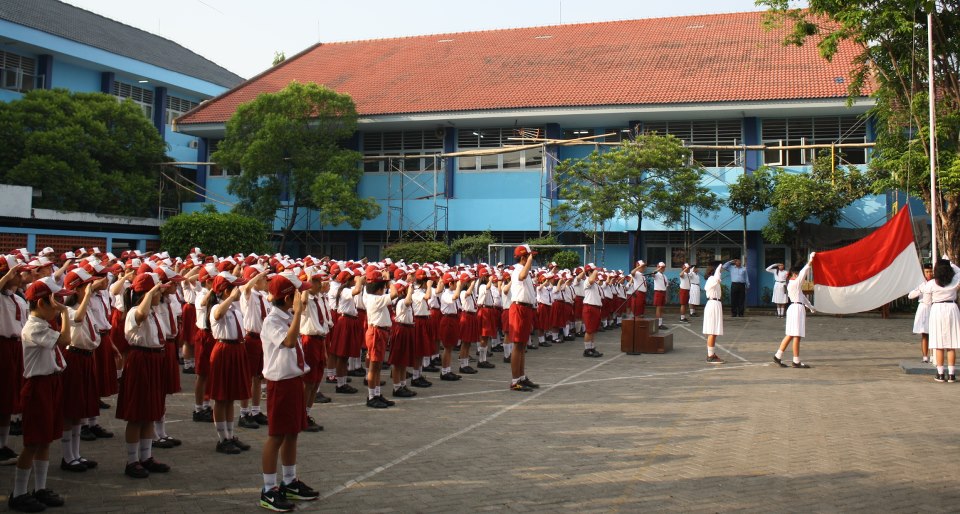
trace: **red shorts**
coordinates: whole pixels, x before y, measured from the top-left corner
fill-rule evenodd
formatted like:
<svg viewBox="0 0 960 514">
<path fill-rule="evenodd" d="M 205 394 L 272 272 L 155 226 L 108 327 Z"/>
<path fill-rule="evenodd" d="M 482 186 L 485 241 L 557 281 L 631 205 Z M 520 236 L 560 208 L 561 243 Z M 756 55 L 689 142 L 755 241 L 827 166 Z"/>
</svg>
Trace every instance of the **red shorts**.
<svg viewBox="0 0 960 514">
<path fill-rule="evenodd" d="M 23 361 L 22 344 L 19 338 L 0 338 L 0 417 L 21 412 L 21 391 L 23 384 Z"/>
<path fill-rule="evenodd" d="M 501 325 L 505 340 L 505 341 L 509 342 L 513 341 L 510 331 L 511 327 L 510 322 L 510 308 L 501 311 Z"/>
<path fill-rule="evenodd" d="M 518 303 L 512 303 L 510 309 L 510 327 L 512 331 L 512 341 L 517 344 L 521 344 L 525 345 L 529 340 L 533 325 L 534 311 L 532 307 L 521 305 Z"/>
<path fill-rule="evenodd" d="M 244 345 L 247 355 L 248 374 L 252 377 L 261 377 L 263 368 L 263 351 L 261 338 L 259 333 L 248 332 L 244 338 Z"/>
<path fill-rule="evenodd" d="M 267 402 L 268 436 L 277 436 L 297 434 L 307 428 L 307 417 L 305 409 L 304 383 L 301 376 L 278 381 L 267 380 Z"/>
<path fill-rule="evenodd" d="M 249 399 L 251 394 L 251 381 L 246 360 L 246 352 L 243 346 L 242 342 L 228 343 L 221 341 L 217 341 L 211 353 L 210 362 L 210 372 L 207 383 L 207 391 L 211 399 L 220 401 L 239 400 Z"/>
<path fill-rule="evenodd" d="M 365 334 L 365 341 L 368 357 L 371 362 L 383 362 L 385 355 L 386 346 L 389 338 L 389 329 L 385 328 L 381 328 L 374 325 L 368 325 Z"/>
<path fill-rule="evenodd" d="M 582 319 L 583 305 L 583 296 L 577 296 L 574 300 L 574 307 L 573 314 L 576 321 Z"/>
<path fill-rule="evenodd" d="M 679 291 L 679 301 L 680 305 L 686 305 L 689 303 L 690 291 L 689 289 L 685 289 L 681 288 Z"/>
<path fill-rule="evenodd" d="M 92 351 L 72 350 L 68 348 L 63 353 L 67 366 L 61 376 L 63 388 L 62 400 L 63 416 L 65 420 L 77 420 L 90 417 L 99 416 L 99 398 L 96 381 L 90 378 L 96 376 L 96 356 Z"/>
<path fill-rule="evenodd" d="M 326 340 L 324 336 L 314 335 L 301 335 L 301 342 L 303 349 L 305 363 L 312 369 L 302 376 L 302 380 L 307 383 L 316 384 L 321 382 L 323 378 L 323 372 L 326 362 Z"/>
<path fill-rule="evenodd" d="M 646 292 L 637 291 L 632 300 L 632 311 L 634 316 L 638 317 L 643 315 L 645 311 L 646 299 Z"/>
<path fill-rule="evenodd" d="M 498 314 L 496 309 L 492 307 L 482 307 L 479 312 L 480 326 L 480 336 L 488 338 L 496 338 L 497 334 Z"/>
<path fill-rule="evenodd" d="M 117 401 L 116 417 L 126 421 L 140 423 L 159 421 L 165 412 L 165 400 L 162 385 L 163 381 L 164 357 L 162 352 L 142 350 L 137 347 L 131 346 L 124 363 L 123 373 L 120 382 L 120 389 Z"/>
<path fill-rule="evenodd" d="M 601 317 L 601 308 L 598 306 L 584 304 L 583 309 L 583 320 L 585 332 L 591 334 L 596 333 L 599 329 Z"/>
<path fill-rule="evenodd" d="M 440 340 L 444 348 L 452 348 L 456 346 L 460 336 L 459 323 L 459 319 L 457 315 L 442 315 L 439 327 Z"/>
<path fill-rule="evenodd" d="M 26 446 L 44 445 L 61 438 L 63 431 L 63 414 L 61 406 L 62 400 L 61 374 L 35 376 L 25 379 L 21 390 L 23 443 Z"/>
<path fill-rule="evenodd" d="M 666 291 L 654 291 L 654 297 L 653 306 L 664 306 L 666 302 Z"/>
<path fill-rule="evenodd" d="M 210 359 L 215 343 L 211 331 L 204 329 L 197 329 L 195 339 L 195 373 L 200 376 L 208 376 L 210 373 Z"/>
</svg>

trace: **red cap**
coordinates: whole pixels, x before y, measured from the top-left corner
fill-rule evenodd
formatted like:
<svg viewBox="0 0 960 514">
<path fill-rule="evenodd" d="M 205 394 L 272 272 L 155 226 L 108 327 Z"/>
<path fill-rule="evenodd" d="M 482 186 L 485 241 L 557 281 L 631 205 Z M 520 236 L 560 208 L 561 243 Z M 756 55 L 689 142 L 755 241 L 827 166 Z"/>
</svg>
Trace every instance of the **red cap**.
<svg viewBox="0 0 960 514">
<path fill-rule="evenodd" d="M 246 280 L 236 277 L 228 272 L 225 271 L 220 273 L 213 279 L 212 289 L 216 295 L 223 292 L 230 286 L 240 286 L 246 283 Z"/>
<path fill-rule="evenodd" d="M 423 280 L 427 278 L 427 272 L 423 268 L 419 268 L 415 271 L 414 275 L 417 280 Z"/>
<path fill-rule="evenodd" d="M 143 273 L 136 276 L 131 287 L 132 287 L 133 291 L 140 293 L 144 293 L 149 291 L 160 282 L 159 276 L 155 273 Z"/>
<path fill-rule="evenodd" d="M 526 256 L 527 255 L 535 255 L 538 253 L 534 251 L 533 252 L 530 246 L 526 244 L 521 245 L 516 247 L 513 255 L 517 258 Z"/>
<path fill-rule="evenodd" d="M 243 270 L 242 277 L 244 280 L 249 281 L 259 274 L 264 271 L 262 267 L 257 265 L 251 265 Z"/>
<path fill-rule="evenodd" d="M 25 291 L 25 298 L 30 302 L 38 300 L 52 294 L 58 296 L 68 296 L 74 293 L 74 291 L 62 288 L 54 281 L 52 277 L 46 277 L 30 284 Z"/>
<path fill-rule="evenodd" d="M 231 272 L 236 265 L 236 263 L 229 260 L 225 260 L 217 263 L 216 268 L 218 272 Z"/>
<path fill-rule="evenodd" d="M 75 290 L 95 280 L 90 274 L 81 268 L 78 268 L 67 273 L 64 279 L 64 287 Z"/>
<path fill-rule="evenodd" d="M 444 284 L 448 284 L 453 282 L 455 281 L 455 277 L 450 273 L 444 273 L 442 277 L 442 280 Z"/>
<path fill-rule="evenodd" d="M 379 283 L 384 281 L 382 271 L 375 266 L 371 265 L 367 269 L 365 274 L 367 283 Z"/>
<path fill-rule="evenodd" d="M 282 272 L 272 277 L 269 282 L 268 287 L 268 291 L 274 299 L 282 299 L 298 291 L 309 289 L 309 285 L 303 282 L 291 272 Z"/>
</svg>

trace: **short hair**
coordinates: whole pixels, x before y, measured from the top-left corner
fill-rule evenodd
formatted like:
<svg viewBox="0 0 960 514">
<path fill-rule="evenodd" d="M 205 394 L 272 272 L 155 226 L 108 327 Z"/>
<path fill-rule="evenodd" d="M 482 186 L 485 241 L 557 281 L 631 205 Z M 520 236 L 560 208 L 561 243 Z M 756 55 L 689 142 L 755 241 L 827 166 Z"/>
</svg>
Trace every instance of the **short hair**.
<svg viewBox="0 0 960 514">
<path fill-rule="evenodd" d="M 939 259 L 934 267 L 934 279 L 938 286 L 945 287 L 951 283 L 954 277 L 955 273 L 949 260 L 943 259 Z"/>
<path fill-rule="evenodd" d="M 385 287 L 386 282 L 370 282 L 365 285 L 366 292 L 369 294 L 381 294 Z"/>
</svg>

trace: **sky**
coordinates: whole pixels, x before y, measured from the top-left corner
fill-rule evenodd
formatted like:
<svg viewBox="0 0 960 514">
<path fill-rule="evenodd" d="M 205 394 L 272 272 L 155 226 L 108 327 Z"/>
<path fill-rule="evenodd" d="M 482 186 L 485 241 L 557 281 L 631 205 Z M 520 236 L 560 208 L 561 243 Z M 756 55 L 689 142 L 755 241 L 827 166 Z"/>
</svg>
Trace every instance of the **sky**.
<svg viewBox="0 0 960 514">
<path fill-rule="evenodd" d="M 276 51 L 290 57 L 316 43 L 561 24 L 761 10 L 752 0 L 486 0 L 479 2 L 456 0 L 386 0 L 346 1 L 317 0 L 168 0 L 160 3 L 143 0 L 64 0 L 69 3 L 112 19 L 170 39 L 245 78 L 249 78 L 270 67 Z"/>
</svg>

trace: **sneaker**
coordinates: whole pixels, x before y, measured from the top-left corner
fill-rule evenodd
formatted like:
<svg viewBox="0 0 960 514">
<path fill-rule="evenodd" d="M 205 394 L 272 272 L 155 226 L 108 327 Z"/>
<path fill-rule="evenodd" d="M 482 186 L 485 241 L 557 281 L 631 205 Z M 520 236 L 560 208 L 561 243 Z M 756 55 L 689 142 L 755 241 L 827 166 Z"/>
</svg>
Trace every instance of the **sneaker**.
<svg viewBox="0 0 960 514">
<path fill-rule="evenodd" d="M 10 424 L 10 428 L 9 435 L 22 436 L 22 420 L 13 420 Z"/>
<path fill-rule="evenodd" d="M 529 378 L 523 378 L 520 382 L 521 384 L 525 386 L 533 389 L 537 389 L 541 386 L 537 384 L 532 382 Z"/>
<path fill-rule="evenodd" d="M 369 398 L 366 403 L 367 406 L 372 408 L 381 409 L 390 407 L 385 402 L 381 401 L 380 397 L 378 395 L 377 397 Z"/>
<path fill-rule="evenodd" d="M 83 441 L 95 441 L 97 438 L 95 434 L 93 434 L 89 427 L 85 425 L 81 426 L 80 439 Z"/>
<path fill-rule="evenodd" d="M 460 375 L 455 374 L 451 372 L 447 372 L 449 373 L 443 373 L 440 378 L 441 380 L 446 381 L 457 381 L 461 379 Z"/>
<path fill-rule="evenodd" d="M 937 373 L 939 374 L 936 374 L 935 379 L 936 382 L 946 382 L 946 378 L 945 374 L 941 373 Z"/>
<path fill-rule="evenodd" d="M 231 440 L 234 446 L 238 448 L 242 451 L 249 451 L 251 448 L 251 446 L 239 440 L 238 437 L 234 436 L 231 439 Z"/>
<path fill-rule="evenodd" d="M 563 342 L 574 341 L 575 339 L 576 338 L 572 335 L 567 335 L 563 337 L 561 341 Z"/>
<path fill-rule="evenodd" d="M 287 499 L 283 493 L 276 486 L 268 491 L 262 491 L 261 494 L 259 504 L 261 507 L 274 512 L 290 512 L 295 509 L 295 505 Z"/>
<path fill-rule="evenodd" d="M 38 501 L 32 494 L 28 493 L 15 497 L 14 497 L 12 491 L 8 497 L 8 506 L 12 511 L 27 512 L 41 512 L 45 510 L 46 506 Z"/>
<path fill-rule="evenodd" d="M 18 457 L 17 453 L 9 447 L 4 446 L 0 448 L 0 465 L 11 465 L 15 464 Z"/>
<path fill-rule="evenodd" d="M 952 383 L 956 382 L 956 378 L 955 375 L 951 374 L 947 376 L 947 382 Z"/>
<path fill-rule="evenodd" d="M 136 478 L 140 479 L 149 477 L 149 471 L 142 466 L 140 462 L 134 462 L 126 465 L 124 473 L 128 476 L 132 478 Z"/>
<path fill-rule="evenodd" d="M 483 369 L 494 369 L 495 367 L 496 366 L 488 361 L 481 361 L 483 362 L 478 362 L 477 367 Z"/>
<path fill-rule="evenodd" d="M 213 421 L 212 410 L 202 409 L 199 411 L 194 411 L 192 418 L 194 422 L 207 422 L 212 423 Z"/>
<path fill-rule="evenodd" d="M 322 393 L 322 392 L 318 391 L 315 399 L 315 403 L 324 404 L 333 402 L 331 398 L 326 396 Z"/>
<path fill-rule="evenodd" d="M 442 362 L 440 358 L 436 357 L 437 358 L 432 358 L 430 362 L 430 366 L 439 368 L 442 366 Z"/>
<path fill-rule="evenodd" d="M 367 370 L 363 368 L 358 368 L 353 370 L 349 370 L 347 373 L 348 376 L 353 377 L 364 377 L 366 376 Z"/>
<path fill-rule="evenodd" d="M 418 378 L 411 381 L 411 385 L 415 387 L 422 388 L 426 388 L 432 386 L 432 382 L 430 382 L 422 376 Z"/>
<path fill-rule="evenodd" d="M 519 382 L 515 383 L 512 383 L 509 388 L 510 391 L 521 392 L 532 392 L 533 389 Z"/>
<path fill-rule="evenodd" d="M 220 453 L 229 454 L 239 454 L 242 450 L 235 445 L 231 439 L 224 439 L 226 440 L 219 441 L 216 446 L 216 452 Z"/>
<path fill-rule="evenodd" d="M 257 414 L 253 415 L 253 419 L 260 425 L 263 426 L 267 426 L 268 424 L 268 419 L 266 415 L 262 412 L 258 412 Z"/>
<path fill-rule="evenodd" d="M 788 367 L 787 364 L 783 363 L 782 360 L 775 355 L 773 357 L 773 361 L 780 367 L 784 367 L 782 368 Z"/>
<path fill-rule="evenodd" d="M 707 359 L 707 363 L 712 364 L 723 364 L 726 362 L 717 355 L 715 354 L 712 356 L 708 356 Z"/>
<path fill-rule="evenodd" d="M 475 369 L 469 366 L 462 366 L 459 368 L 459 372 L 463 374 L 475 374 L 479 372 Z"/>
<path fill-rule="evenodd" d="M 242 428 L 251 429 L 257 429 L 261 426 L 253 418 L 249 413 L 245 415 L 241 415 L 238 422 L 238 426 Z"/>
<path fill-rule="evenodd" d="M 401 398 L 408 398 L 413 397 L 417 395 L 417 393 L 411 390 L 404 386 L 400 387 L 400 388 L 393 391 L 393 396 Z"/>
<path fill-rule="evenodd" d="M 668 327 L 665 325 L 662 324 L 658 326 L 658 330 L 666 330 Z"/>
<path fill-rule="evenodd" d="M 395 405 L 397 403 L 393 401 L 386 398 L 382 395 L 382 394 L 377 397 L 378 398 L 384 403 L 391 407 Z"/>
<path fill-rule="evenodd" d="M 39 489 L 34 491 L 33 495 L 36 500 L 45 506 L 50 507 L 59 507 L 64 505 L 64 500 L 55 492 L 49 489 Z"/>
<path fill-rule="evenodd" d="M 690 320 L 687 318 L 682 318 L 681 317 L 680 322 L 685 323 L 690 323 Z"/>
<path fill-rule="evenodd" d="M 307 420 L 307 426 L 304 431 L 313 433 L 323 431 L 323 426 L 316 423 L 315 419 L 308 415 Z"/>
<path fill-rule="evenodd" d="M 170 471 L 170 466 L 164 463 L 157 462 L 152 456 L 148 459 L 140 462 L 141 466 L 148 471 L 152 473 L 165 473 Z"/>
<path fill-rule="evenodd" d="M 99 439 L 111 438 L 115 437 L 113 433 L 105 429 L 98 424 L 89 427 L 90 432 L 94 435 Z"/>
<path fill-rule="evenodd" d="M 81 462 L 77 459 L 72 461 L 68 463 L 65 459 L 61 459 L 60 469 L 65 471 L 76 472 L 83 472 L 87 471 L 87 467 Z"/>
<path fill-rule="evenodd" d="M 358 390 L 348 384 L 344 384 L 344 385 L 336 387 L 335 392 L 339 394 L 354 394 L 358 392 Z"/>
<path fill-rule="evenodd" d="M 442 369 L 438 366 L 434 365 L 431 362 L 431 365 L 423 367 L 422 368 L 422 372 L 438 372 Z"/>
<path fill-rule="evenodd" d="M 312 501 L 319 498 L 319 493 L 308 486 L 298 479 L 295 479 L 291 484 L 285 484 L 281 483 L 280 487 L 280 491 L 288 500 L 308 501 Z"/>
</svg>

